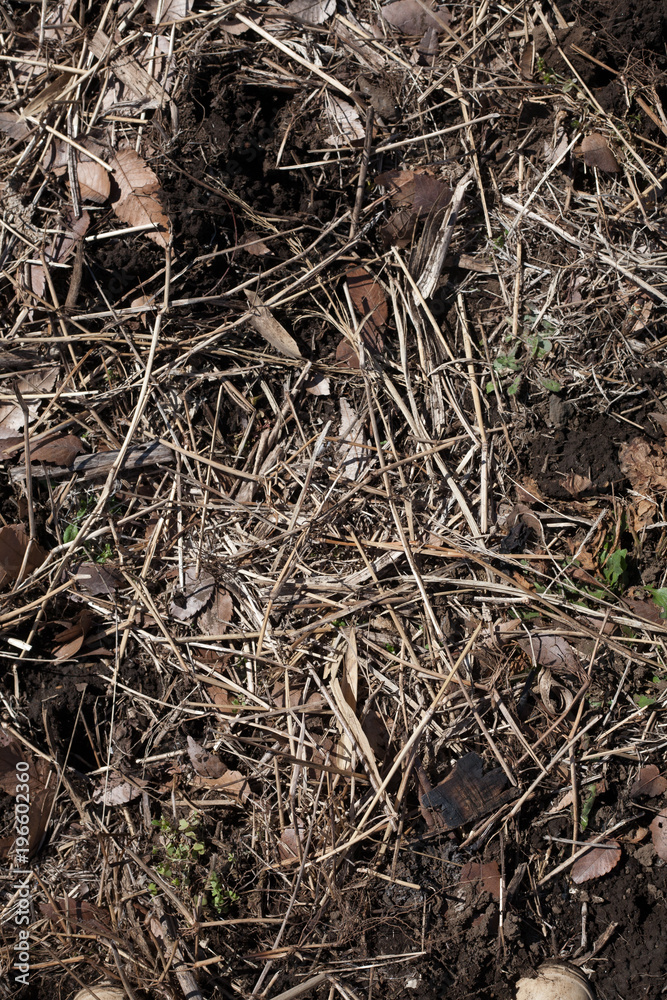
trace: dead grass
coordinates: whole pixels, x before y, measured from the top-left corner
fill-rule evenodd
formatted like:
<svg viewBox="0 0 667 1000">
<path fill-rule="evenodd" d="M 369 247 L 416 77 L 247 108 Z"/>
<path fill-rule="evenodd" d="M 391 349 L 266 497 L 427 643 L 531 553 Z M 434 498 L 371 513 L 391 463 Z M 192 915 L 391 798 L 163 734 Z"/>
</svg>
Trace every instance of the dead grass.
<svg viewBox="0 0 667 1000">
<path fill-rule="evenodd" d="M 545 939 L 536 952 L 596 969 L 615 927 L 593 941 L 556 940 L 540 907 L 540 887 L 567 874 L 592 844 L 614 842 L 632 857 L 661 801 L 631 803 L 625 790 L 605 800 L 599 781 L 632 783 L 639 767 L 663 760 L 665 687 L 665 329 L 667 278 L 662 198 L 665 115 L 648 64 L 608 70 L 629 98 L 623 114 L 606 110 L 581 66 L 601 64 L 560 37 L 568 22 L 555 6 L 468 4 L 432 16 L 417 36 L 389 26 L 375 5 L 338 12 L 324 0 L 307 9 L 208 4 L 193 12 L 177 0 L 149 7 L 50 4 L 2 15 L 2 367 L 0 429 L 5 467 L 2 507 L 2 533 L 3 730 L 9 773 L 20 750 L 46 786 L 33 787 L 30 864 L 32 985 L 25 997 L 106 984 L 138 997 L 395 995 L 415 983 L 433 946 L 428 907 L 455 888 L 467 850 L 500 864 L 496 979 L 510 981 L 530 957 L 505 930 L 519 889 Z M 464 793 L 452 843 L 445 814 L 422 801 L 469 752 L 479 754 L 503 791 L 480 812 Z M 3 888 L 3 982 L 11 983 L 17 875 Z M 429 887 L 406 857 L 439 844 L 442 885 Z M 593 134 L 618 171 L 585 164 L 580 140 Z M 548 811 L 568 791 L 566 836 L 547 834 Z M 402 948 L 385 951 L 377 934 L 386 923 L 401 927 Z M 14 799 L 5 783 L 4 852 L 11 851 Z M 412 171 L 391 195 L 374 178 L 389 170 Z M 444 963 L 443 981 L 454 997 L 480 986 L 453 980 Z M 540 54 L 543 35 L 562 59 L 554 71 Z M 251 143 L 252 123 L 265 122 L 269 106 L 276 117 Z M 216 106 L 206 86 L 213 72 L 222 90 Z"/>
</svg>

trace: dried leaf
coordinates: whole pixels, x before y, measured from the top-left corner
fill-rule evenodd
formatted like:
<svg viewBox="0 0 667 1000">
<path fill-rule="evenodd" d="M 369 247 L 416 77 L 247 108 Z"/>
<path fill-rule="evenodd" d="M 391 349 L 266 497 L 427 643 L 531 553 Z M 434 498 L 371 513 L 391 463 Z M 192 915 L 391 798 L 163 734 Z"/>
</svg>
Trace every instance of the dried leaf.
<svg viewBox="0 0 667 1000">
<path fill-rule="evenodd" d="M 108 781 L 102 780 L 99 787 L 93 793 L 93 801 L 97 804 L 102 804 L 108 807 L 123 805 L 139 797 L 143 789 L 148 783 L 143 779 L 134 778 L 132 783 L 119 772 L 111 772 L 108 777 Z"/>
<path fill-rule="evenodd" d="M 208 778 L 218 778 L 226 772 L 227 768 L 218 757 L 208 751 L 189 736 L 187 738 L 188 754 L 195 770 L 200 776 Z"/>
<path fill-rule="evenodd" d="M 388 305 L 385 293 L 382 287 L 364 267 L 350 268 L 346 273 L 346 278 L 351 299 L 357 313 L 366 320 L 361 330 L 361 336 L 366 346 L 380 353 L 383 347 L 382 331 L 387 322 L 388 316 Z"/>
<path fill-rule="evenodd" d="M 416 0 L 394 0 L 396 1 L 382 7 L 381 12 L 383 19 L 406 35 L 422 36 L 428 28 L 432 28 L 440 32 L 445 31 L 441 22 L 450 23 L 451 17 L 446 7 L 437 8 L 437 18 L 424 9 Z"/>
<path fill-rule="evenodd" d="M 85 235 L 90 225 L 91 218 L 88 212 L 84 210 L 78 219 L 75 218 L 72 209 L 68 207 L 62 212 L 62 220 L 65 227 L 63 231 L 54 235 L 51 248 L 47 255 L 47 259 L 61 262 L 66 260 L 76 245 Z"/>
<path fill-rule="evenodd" d="M 620 860 L 622 852 L 620 845 L 615 839 L 606 843 L 594 846 L 579 858 L 572 867 L 572 879 L 577 885 L 602 876 L 613 870 Z"/>
<path fill-rule="evenodd" d="M 55 906 L 48 902 L 39 904 L 39 910 L 44 917 L 58 922 L 60 931 L 63 924 L 71 930 L 91 934 L 99 934 L 108 938 L 111 930 L 109 911 L 89 903 L 85 900 L 68 897 L 61 899 L 54 899 Z"/>
<path fill-rule="evenodd" d="M 77 166 L 77 176 L 81 197 L 85 201 L 92 201 L 97 204 L 102 204 L 109 198 L 111 191 L 111 185 L 108 171 L 102 165 L 96 161 L 80 157 Z"/>
<path fill-rule="evenodd" d="M 441 180 L 424 171 L 400 170 L 390 170 L 376 177 L 376 183 L 385 188 L 393 205 L 402 208 L 409 207 L 418 218 L 423 218 L 433 211 L 444 209 L 450 201 L 452 196 L 451 188 Z"/>
<path fill-rule="evenodd" d="M 507 783 L 507 776 L 500 766 L 484 774 L 482 758 L 473 751 L 461 757 L 445 780 L 421 797 L 422 806 L 433 809 L 441 808 L 445 824 L 445 831 L 454 830 L 463 825 L 477 820 L 498 808 L 516 794 L 516 789 L 505 790 Z"/>
<path fill-rule="evenodd" d="M 26 762 L 29 766 L 27 771 L 30 799 L 30 810 L 28 816 L 29 837 L 28 854 L 33 857 L 41 845 L 48 823 L 56 785 L 55 774 L 48 761 L 41 757 L 35 757 L 12 736 L 0 727 L 0 789 L 13 796 L 24 793 L 22 788 L 20 794 L 17 788 L 17 764 Z"/>
<path fill-rule="evenodd" d="M 657 853 L 662 860 L 667 861 L 667 809 L 663 809 L 660 813 L 656 815 L 650 825 L 653 844 Z"/>
<path fill-rule="evenodd" d="M 380 229 L 380 235 L 385 247 L 392 247 L 402 248 L 412 245 L 415 240 L 415 230 L 417 223 L 417 216 L 411 208 L 403 208 L 394 212 Z"/>
<path fill-rule="evenodd" d="M 368 454 L 367 450 L 363 447 L 364 441 L 362 430 L 363 421 L 356 413 L 345 398 L 340 397 L 341 421 L 339 433 L 341 440 L 339 451 L 342 461 L 344 472 L 348 479 L 356 480 L 360 479 L 366 467 Z"/>
<path fill-rule="evenodd" d="M 572 496 L 576 497 L 589 490 L 593 487 L 593 482 L 587 477 L 582 476 L 571 471 L 564 479 L 562 485 Z"/>
<path fill-rule="evenodd" d="M 500 900 L 500 882 L 501 876 L 498 863 L 494 861 L 484 863 L 477 861 L 472 861 L 465 864 L 461 870 L 459 880 L 459 885 L 468 883 L 474 885 L 479 892 L 488 892 L 496 900 Z"/>
<path fill-rule="evenodd" d="M 41 444 L 30 451 L 30 462 L 42 462 L 67 467 L 71 465 L 75 457 L 85 451 L 84 445 L 80 438 L 74 435 L 67 435 Z"/>
<path fill-rule="evenodd" d="M 145 234 L 160 246 L 167 247 L 169 243 L 170 225 L 159 199 L 160 184 L 157 176 L 139 155 L 132 149 L 126 149 L 119 152 L 111 162 L 114 177 L 119 189 L 119 196 L 111 203 L 118 220 L 134 227 L 146 225 L 157 226 L 158 230 L 150 230 Z"/>
<path fill-rule="evenodd" d="M 233 613 L 233 603 L 231 595 L 225 589 L 217 589 L 210 605 L 203 611 L 198 620 L 198 626 L 203 635 L 215 635 L 222 634 L 226 631 L 230 624 Z"/>
<path fill-rule="evenodd" d="M 161 24 L 178 22 L 188 16 L 190 9 L 190 5 L 189 0 L 146 0 L 145 5 L 155 24 Z"/>
<path fill-rule="evenodd" d="M 74 576 L 78 589 L 83 591 L 93 596 L 101 596 L 112 597 L 117 587 L 121 585 L 122 580 L 107 568 L 91 562 L 82 562 L 77 566 Z"/>
<path fill-rule="evenodd" d="M 232 770 L 226 770 L 221 776 L 212 778 L 197 775 L 193 783 L 193 787 L 203 787 L 217 790 L 244 803 L 250 798 L 250 789 L 247 781 L 239 772 Z"/>
<path fill-rule="evenodd" d="M 169 611 L 171 615 L 181 621 L 189 621 L 206 605 L 212 594 L 215 584 L 214 578 L 209 574 L 204 572 L 197 574 L 195 567 L 188 567 L 185 571 L 185 587 L 182 593 L 176 592 L 169 606 Z"/>
<path fill-rule="evenodd" d="M 656 765 L 649 765 L 641 768 L 637 779 L 630 788 L 629 794 L 631 799 L 636 799 L 642 796 L 654 797 L 663 794 L 667 789 L 667 778 L 663 777 Z"/>
<path fill-rule="evenodd" d="M 358 355 L 347 339 L 342 339 L 338 345 L 336 352 L 336 360 L 340 363 L 353 370 L 359 370 L 360 364 Z"/>
<path fill-rule="evenodd" d="M 259 235 L 253 231 L 248 230 L 239 244 L 240 248 L 255 256 L 264 256 L 272 253 L 272 250 L 264 243 Z"/>
<path fill-rule="evenodd" d="M 292 358 L 301 358 L 301 353 L 298 345 L 294 339 L 288 332 L 275 318 L 256 293 L 246 289 L 245 294 L 253 310 L 249 316 L 249 324 L 272 346 L 286 356 Z"/>
<path fill-rule="evenodd" d="M 285 9 L 292 15 L 309 24 L 318 25 L 326 22 L 336 10 L 336 0 L 292 0 L 287 5 Z"/>
<path fill-rule="evenodd" d="M 295 831 L 294 827 L 290 826 L 285 828 L 282 833 L 278 845 L 278 851 L 282 860 L 287 861 L 300 860 L 300 846 L 302 845 L 304 829 L 299 824 L 299 833 Z"/>
<path fill-rule="evenodd" d="M 652 412 L 650 416 L 660 427 L 667 437 L 667 413 L 657 412 Z"/>
<path fill-rule="evenodd" d="M 21 523 L 12 525 L 6 525 L 0 528 L 0 589 L 15 581 L 18 577 L 29 542 L 29 536 Z M 26 567 L 26 573 L 30 573 L 42 564 L 46 558 L 46 554 L 37 543 L 32 543 Z"/>
<path fill-rule="evenodd" d="M 27 137 L 30 132 L 30 127 L 23 117 L 16 112 L 0 112 L 0 130 L 15 140 L 20 140 Z"/>
<path fill-rule="evenodd" d="M 600 133 L 591 133 L 582 140 L 581 147 L 582 158 L 586 164 L 591 167 L 595 167 L 606 172 L 618 172 L 620 167 L 605 138 Z"/>
<path fill-rule="evenodd" d="M 306 392 L 315 396 L 326 396 L 330 395 L 330 381 L 326 376 L 319 374 L 314 374 L 305 382 L 305 390 Z"/>
<path fill-rule="evenodd" d="M 660 608 L 651 600 L 642 600 L 628 597 L 624 597 L 623 602 L 631 611 L 636 616 L 642 618 L 659 625 L 664 624 L 664 619 L 662 618 Z M 644 768 L 641 773 L 642 774 L 649 768 Z"/>
<path fill-rule="evenodd" d="M 344 101 L 333 95 L 327 93 L 327 110 L 333 133 L 324 141 L 329 145 L 338 147 L 362 142 L 365 137 L 365 125 L 361 122 L 358 111 L 355 106 Z"/>
<path fill-rule="evenodd" d="M 641 493 L 652 493 L 656 490 L 667 491 L 667 454 L 660 444 L 650 442 L 646 439 L 641 437 L 634 437 L 629 441 L 621 444 L 619 450 L 619 462 L 621 470 L 630 481 L 634 489 Z"/>
<path fill-rule="evenodd" d="M 519 641 L 520 648 L 530 657 L 534 656 L 537 664 L 555 672 L 569 672 L 578 670 L 578 660 L 574 649 L 570 643 L 561 636 L 553 635 L 533 635 L 530 639 L 526 638 Z"/>
</svg>

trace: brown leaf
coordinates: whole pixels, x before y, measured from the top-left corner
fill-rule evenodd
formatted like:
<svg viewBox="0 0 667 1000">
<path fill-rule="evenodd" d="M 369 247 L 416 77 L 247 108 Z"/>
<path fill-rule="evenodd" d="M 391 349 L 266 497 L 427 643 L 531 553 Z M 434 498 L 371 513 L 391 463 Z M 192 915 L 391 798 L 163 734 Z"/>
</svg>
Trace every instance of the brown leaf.
<svg viewBox="0 0 667 1000">
<path fill-rule="evenodd" d="M 6 525 L 0 528 L 0 589 L 17 580 L 29 542 L 29 537 L 22 523 L 12 525 Z M 30 549 L 26 570 L 28 574 L 41 565 L 46 558 L 46 554 L 37 543 L 33 543 Z"/>
<path fill-rule="evenodd" d="M 582 476 L 571 471 L 563 481 L 562 485 L 572 496 L 576 497 L 589 490 L 593 487 L 593 482 L 587 477 Z"/>
<path fill-rule="evenodd" d="M 133 227 L 146 225 L 157 226 L 157 230 L 150 230 L 145 234 L 160 246 L 167 247 L 169 243 L 170 225 L 159 199 L 160 186 L 157 176 L 140 156 L 132 149 L 126 149 L 119 152 L 111 162 L 114 177 L 119 189 L 119 197 L 111 203 L 115 213 L 119 220 Z"/>
<path fill-rule="evenodd" d="M 417 216 L 411 208 L 404 208 L 396 211 L 390 216 L 384 225 L 380 227 L 379 233 L 385 247 L 392 247 L 402 248 L 412 245 L 415 239 L 415 229 L 417 222 Z"/>
<path fill-rule="evenodd" d="M 403 170 L 390 170 L 376 177 L 376 183 L 386 188 L 392 204 L 400 208 L 409 207 L 419 219 L 423 218 L 433 211 L 444 209 L 451 199 L 452 195 L 451 189 L 440 179 L 422 171 Z"/>
<path fill-rule="evenodd" d="M 187 738 L 188 752 L 191 762 L 195 770 L 200 776 L 208 778 L 218 778 L 226 772 L 226 767 L 218 757 L 208 751 L 189 736 Z"/>
<path fill-rule="evenodd" d="M 74 435 L 69 435 L 54 439 L 39 445 L 30 451 L 30 462 L 41 462 L 67 467 L 71 465 L 75 457 L 85 451 L 84 445 L 80 438 Z"/>
<path fill-rule="evenodd" d="M 216 789 L 229 796 L 238 799 L 241 803 L 245 803 L 250 797 L 250 791 L 247 780 L 239 772 L 232 770 L 227 770 L 219 777 L 209 778 L 202 775 L 197 775 L 193 782 L 193 787 L 203 787 L 211 789 Z"/>
<path fill-rule="evenodd" d="M 651 443 L 647 439 L 637 436 L 626 442 L 622 443 L 619 448 L 619 462 L 621 470 L 630 481 L 634 489 L 642 493 L 652 493 L 656 490 L 667 491 L 667 454 L 661 445 L 657 443 Z"/>
<path fill-rule="evenodd" d="M 650 414 L 651 418 L 660 426 L 663 432 L 667 435 L 667 413 L 657 412 L 657 411 Z"/>
<path fill-rule="evenodd" d="M 364 447 L 365 441 L 363 433 L 363 421 L 352 408 L 345 397 L 340 397 L 341 419 L 339 434 L 341 443 L 338 449 L 344 473 L 348 479 L 357 480 L 362 478 L 367 466 L 369 451 Z"/>
<path fill-rule="evenodd" d="M 663 809 L 660 813 L 655 816 L 650 826 L 653 844 L 657 853 L 661 859 L 667 861 L 667 809 Z"/>
<path fill-rule="evenodd" d="M 330 384 L 329 380 L 326 376 L 319 374 L 315 374 L 310 376 L 305 384 L 305 390 L 306 392 L 315 396 L 328 396 L 330 393 Z"/>
<path fill-rule="evenodd" d="M 365 138 L 365 126 L 362 122 L 355 106 L 331 94 L 327 94 L 327 110 L 333 133 L 324 141 L 329 145 L 337 146 L 361 144 Z"/>
<path fill-rule="evenodd" d="M 278 851 L 282 860 L 287 861 L 300 860 L 300 843 L 303 839 L 303 827 L 299 826 L 298 834 L 293 827 L 289 826 L 284 829 L 281 835 L 278 845 Z"/>
<path fill-rule="evenodd" d="M 360 363 L 358 355 L 347 339 L 342 339 L 338 345 L 336 352 L 336 360 L 340 363 L 351 369 L 356 370 L 360 370 Z"/>
<path fill-rule="evenodd" d="M 437 8 L 438 19 L 427 11 L 415 0 L 395 0 L 395 2 L 386 5 L 381 8 L 381 14 L 384 20 L 406 35 L 422 36 L 428 28 L 432 28 L 440 32 L 444 31 L 442 22 L 449 24 L 451 20 L 451 16 L 445 7 Z"/>
<path fill-rule="evenodd" d="M 39 848 L 45 834 L 55 790 L 55 774 L 47 760 L 41 757 L 35 757 L 12 736 L 0 727 L 0 788 L 10 795 L 25 794 L 23 789 L 19 792 L 17 785 L 26 783 L 17 780 L 17 773 L 27 773 L 30 799 L 30 807 L 28 815 L 29 840 L 28 855 L 33 856 Z M 29 764 L 27 771 L 19 771 L 16 766 L 21 763 Z"/>
<path fill-rule="evenodd" d="M 664 625 L 664 620 L 662 617 L 660 608 L 653 600 L 641 600 L 629 597 L 625 597 L 621 600 L 631 611 L 635 615 L 657 624 Z M 642 769 L 642 774 L 649 769 Z"/>
<path fill-rule="evenodd" d="M 283 354 L 291 358 L 301 358 L 301 353 L 298 344 L 285 328 L 278 322 L 256 293 L 247 289 L 245 293 L 252 310 L 249 316 L 248 322 L 270 345 Z"/>
<path fill-rule="evenodd" d="M 519 641 L 518 646 L 530 657 L 534 656 L 538 665 L 556 672 L 569 672 L 578 670 L 578 661 L 574 648 L 565 638 L 555 635 L 533 635 L 530 639 L 526 638 Z"/>
<path fill-rule="evenodd" d="M 350 268 L 346 273 L 346 277 L 351 300 L 358 314 L 363 318 L 368 317 L 361 330 L 361 336 L 366 346 L 372 350 L 381 352 L 384 345 L 382 335 L 382 331 L 387 322 L 388 316 L 388 304 L 383 288 L 364 267 Z"/>
<path fill-rule="evenodd" d="M 64 925 L 74 932 L 81 932 L 91 934 L 99 934 L 108 938 L 111 929 L 109 911 L 103 909 L 84 900 L 67 897 L 54 900 L 55 906 L 48 902 L 39 904 L 39 909 L 43 916 L 48 919 L 58 921 L 59 929 Z"/>
<path fill-rule="evenodd" d="M 203 572 L 196 574 L 196 567 L 188 567 L 185 571 L 185 587 L 183 592 L 177 592 L 170 603 L 169 610 L 171 615 L 181 621 L 189 621 L 207 604 L 213 592 L 215 581 L 210 574 Z"/>
<path fill-rule="evenodd" d="M 149 783 L 143 779 L 135 778 L 131 781 L 126 778 L 119 772 L 114 771 L 109 775 L 108 780 L 102 779 L 100 785 L 93 793 L 93 801 L 97 804 L 103 804 L 109 807 L 126 804 L 140 796 L 143 788 Z"/>
<path fill-rule="evenodd" d="M 177 22 L 188 16 L 190 7 L 190 0 L 146 0 L 145 5 L 155 24 L 162 23 L 170 23 Z"/>
<path fill-rule="evenodd" d="M 582 158 L 586 164 L 591 167 L 595 167 L 606 172 L 618 172 L 620 167 L 605 138 L 598 133 L 591 133 L 582 140 L 581 147 Z"/>
<path fill-rule="evenodd" d="M 30 132 L 30 127 L 26 121 L 16 112 L 0 112 L 0 130 L 8 135 L 15 140 L 19 140 L 28 136 Z"/>
<path fill-rule="evenodd" d="M 85 201 L 92 201 L 97 204 L 103 204 L 110 197 L 111 185 L 108 171 L 98 162 L 81 156 L 77 165 L 77 176 L 81 197 Z"/>
<path fill-rule="evenodd" d="M 63 231 L 54 235 L 52 245 L 46 258 L 59 262 L 66 260 L 76 245 L 85 235 L 90 225 L 91 218 L 88 212 L 84 210 L 78 219 L 74 218 L 73 210 L 68 207 L 62 212 Z"/>
<path fill-rule="evenodd" d="M 123 581 L 107 568 L 91 562 L 82 562 L 77 566 L 74 576 L 78 589 L 83 591 L 93 596 L 112 596 L 117 588 Z"/>
<path fill-rule="evenodd" d="M 644 796 L 653 797 L 663 794 L 667 789 L 667 778 L 663 777 L 656 765 L 649 765 L 641 768 L 637 779 L 630 788 L 629 794 L 631 799 L 635 799 Z"/>
<path fill-rule="evenodd" d="M 481 892 L 489 892 L 493 899 L 500 900 L 500 871 L 497 861 L 485 862 L 473 861 L 465 864 L 461 870 L 458 884 L 471 883 Z"/>
<path fill-rule="evenodd" d="M 582 855 L 572 867 L 572 879 L 577 885 L 607 874 L 617 865 L 621 857 L 622 851 L 619 843 L 615 839 L 604 844 L 596 845 Z"/>
<path fill-rule="evenodd" d="M 198 620 L 198 626 L 203 635 L 215 635 L 222 634 L 226 631 L 230 624 L 233 613 L 233 603 L 231 595 L 225 589 L 216 589 L 213 599 L 208 607 L 203 611 Z"/>
</svg>

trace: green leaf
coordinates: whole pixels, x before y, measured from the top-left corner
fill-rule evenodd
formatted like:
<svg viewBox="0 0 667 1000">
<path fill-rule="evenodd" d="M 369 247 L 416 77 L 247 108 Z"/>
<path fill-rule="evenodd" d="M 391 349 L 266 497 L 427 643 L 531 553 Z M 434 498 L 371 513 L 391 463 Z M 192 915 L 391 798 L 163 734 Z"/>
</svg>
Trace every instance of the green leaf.
<svg viewBox="0 0 667 1000">
<path fill-rule="evenodd" d="M 79 532 L 79 527 L 73 524 L 68 524 L 63 534 L 63 543 L 69 543 L 75 540 Z"/>
<path fill-rule="evenodd" d="M 560 391 L 562 387 L 560 383 L 556 380 L 546 378 L 541 380 L 542 386 L 549 391 L 556 393 Z"/>
<path fill-rule="evenodd" d="M 665 618 L 667 610 L 667 588 L 655 589 L 657 588 L 648 588 L 651 595 L 652 600 L 662 609 L 662 613 L 661 617 Z"/>
<path fill-rule="evenodd" d="M 597 786 L 593 785 L 583 804 L 580 821 L 580 829 L 582 832 L 587 828 L 591 811 L 597 795 Z"/>
<path fill-rule="evenodd" d="M 635 695 L 633 699 L 639 708 L 643 708 L 648 707 L 655 703 L 657 699 L 653 697 L 645 695 Z"/>
<path fill-rule="evenodd" d="M 624 549 L 618 549 L 610 554 L 603 567 L 603 572 L 606 580 L 610 588 L 616 587 L 622 579 L 627 570 L 627 560 L 628 550 Z"/>
<path fill-rule="evenodd" d="M 521 375 L 518 375 L 513 381 L 507 390 L 507 395 L 511 396 L 515 395 L 518 391 L 520 387 L 521 381 Z"/>
</svg>

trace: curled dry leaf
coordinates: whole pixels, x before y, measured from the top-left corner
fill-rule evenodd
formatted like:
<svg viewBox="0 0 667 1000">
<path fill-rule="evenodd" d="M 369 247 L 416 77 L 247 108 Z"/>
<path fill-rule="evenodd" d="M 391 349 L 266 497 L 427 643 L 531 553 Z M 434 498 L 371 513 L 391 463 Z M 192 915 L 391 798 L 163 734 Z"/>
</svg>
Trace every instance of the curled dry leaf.
<svg viewBox="0 0 667 1000">
<path fill-rule="evenodd" d="M 309 24 L 318 25 L 326 22 L 336 10 L 336 0 L 292 0 L 287 5 L 286 10 L 292 15 Z"/>
<path fill-rule="evenodd" d="M 169 606 L 169 611 L 171 615 L 181 621 L 189 621 L 206 605 L 212 594 L 215 584 L 214 578 L 208 573 L 197 573 L 195 567 L 188 567 L 185 571 L 185 584 L 184 591 L 176 593 Z"/>
<path fill-rule="evenodd" d="M 272 346 L 277 350 L 288 357 L 297 359 L 302 356 L 298 345 L 294 339 L 282 325 L 275 318 L 256 293 L 247 289 L 245 293 L 252 310 L 249 315 L 249 324 Z"/>
<path fill-rule="evenodd" d="M 667 778 L 663 777 L 656 765 L 649 765 L 641 768 L 637 778 L 631 787 L 629 794 L 631 799 L 636 799 L 642 796 L 654 797 L 663 794 L 667 789 Z"/>
<path fill-rule="evenodd" d="M 613 870 L 620 860 L 622 852 L 620 845 L 615 839 L 603 844 L 596 845 L 582 855 L 574 864 L 571 871 L 572 879 L 577 885 L 602 876 Z"/>
<path fill-rule="evenodd" d="M 75 457 L 85 451 L 84 445 L 80 438 L 74 435 L 68 435 L 51 440 L 39 445 L 30 451 L 30 462 L 42 462 L 67 467 L 71 465 Z"/>
<path fill-rule="evenodd" d="M 650 825 L 653 844 L 656 851 L 661 859 L 667 861 L 667 809 L 663 809 L 660 813 L 656 815 Z"/>
<path fill-rule="evenodd" d="M 13 524 L 0 527 L 0 589 L 14 582 L 18 577 L 30 540 L 23 524 Z M 46 552 L 37 544 L 33 542 L 27 560 L 26 571 L 27 575 L 40 566 L 46 558 Z"/>
<path fill-rule="evenodd" d="M 582 140 L 581 147 L 581 154 L 584 161 L 588 166 L 595 167 L 606 172 L 618 172 L 620 168 L 618 163 L 608 144 L 606 139 L 600 133 L 591 133 Z"/>
<path fill-rule="evenodd" d="M 200 776 L 208 778 L 218 778 L 226 772 L 227 768 L 217 756 L 211 753 L 189 736 L 187 738 L 188 755 L 195 770 Z"/>
<path fill-rule="evenodd" d="M 168 219 L 159 200 L 160 185 L 157 176 L 141 157 L 132 149 L 126 149 L 119 152 L 111 162 L 114 178 L 119 190 L 119 195 L 111 204 L 119 220 L 133 227 L 150 225 L 158 228 L 147 231 L 146 235 L 160 246 L 168 247 L 170 228 Z"/>
<path fill-rule="evenodd" d="M 416 0 L 395 0 L 395 2 L 386 5 L 381 8 L 381 14 L 384 20 L 404 34 L 409 35 L 422 36 L 429 27 L 440 32 L 444 31 L 443 22 L 448 25 L 452 19 L 446 7 L 436 8 L 437 17 L 430 13 Z"/>
<path fill-rule="evenodd" d="M 351 300 L 357 313 L 365 320 L 360 334 L 366 347 L 381 353 L 384 345 L 382 333 L 388 318 L 388 304 L 383 288 L 364 267 L 350 268 L 346 273 L 347 284 Z"/>
</svg>

